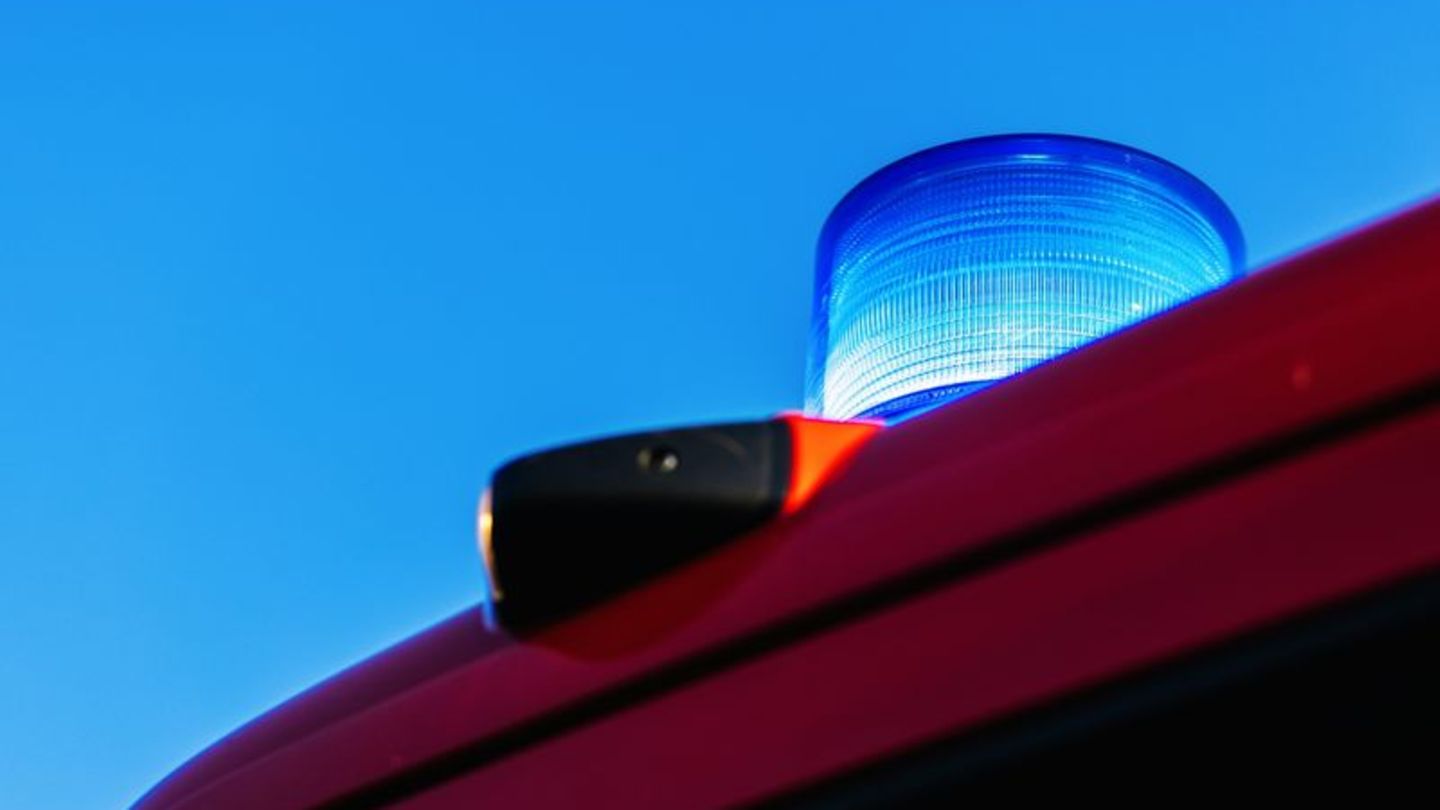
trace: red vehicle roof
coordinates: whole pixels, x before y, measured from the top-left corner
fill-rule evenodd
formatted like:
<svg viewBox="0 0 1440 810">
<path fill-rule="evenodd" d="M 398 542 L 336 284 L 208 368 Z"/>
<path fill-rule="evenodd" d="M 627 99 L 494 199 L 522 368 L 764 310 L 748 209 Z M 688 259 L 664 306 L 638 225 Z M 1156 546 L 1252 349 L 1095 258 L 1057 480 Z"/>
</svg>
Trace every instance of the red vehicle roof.
<svg viewBox="0 0 1440 810">
<path fill-rule="evenodd" d="M 462 613 L 285 703 L 194 758 L 140 801 L 140 808 L 373 806 L 462 807 L 483 800 L 541 806 L 719 806 L 784 795 L 1350 597 L 1407 582 L 1440 566 L 1440 519 L 1430 502 L 1440 485 L 1440 200 L 1335 241 L 936 411 L 881 432 L 808 506 L 671 575 L 523 641 L 487 631 L 477 609 Z"/>
</svg>

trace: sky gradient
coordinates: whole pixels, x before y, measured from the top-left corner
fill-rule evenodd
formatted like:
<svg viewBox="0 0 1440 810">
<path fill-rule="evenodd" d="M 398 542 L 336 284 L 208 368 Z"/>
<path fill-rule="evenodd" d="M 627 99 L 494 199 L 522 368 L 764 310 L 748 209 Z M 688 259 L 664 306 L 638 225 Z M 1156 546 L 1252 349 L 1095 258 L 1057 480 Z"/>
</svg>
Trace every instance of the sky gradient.
<svg viewBox="0 0 1440 810">
<path fill-rule="evenodd" d="M 203 746 L 298 690 L 475 601 L 480 571 L 471 536 L 475 498 L 494 465 L 517 452 L 596 434 L 693 421 L 761 416 L 800 405 L 814 241 L 827 210 L 862 176 L 897 157 L 947 140 L 1012 131 L 1057 131 L 1117 140 L 1171 159 L 1212 185 L 1237 213 L 1256 267 L 1440 190 L 1440 5 L 1418 2 L 556 3 L 14 2 L 0 6 L 0 666 L 0 804 L 37 809 L 122 807 Z"/>
</svg>

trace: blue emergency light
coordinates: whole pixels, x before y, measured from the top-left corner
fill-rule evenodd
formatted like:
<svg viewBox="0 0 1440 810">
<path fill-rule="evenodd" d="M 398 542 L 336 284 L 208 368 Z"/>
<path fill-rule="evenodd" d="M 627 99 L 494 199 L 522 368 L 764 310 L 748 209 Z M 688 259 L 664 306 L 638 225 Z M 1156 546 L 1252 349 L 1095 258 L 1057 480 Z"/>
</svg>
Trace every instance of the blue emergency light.
<svg viewBox="0 0 1440 810">
<path fill-rule="evenodd" d="M 1183 169 L 1147 153 L 1104 141 L 1060 135 L 1004 135 L 949 143 L 903 158 L 865 179 L 838 204 L 824 225 L 818 247 L 815 299 L 806 394 L 808 411 L 834 419 L 866 417 L 895 421 L 971 392 L 1225 284 L 1243 273 L 1243 240 L 1235 217 L 1213 191 Z"/>
</svg>

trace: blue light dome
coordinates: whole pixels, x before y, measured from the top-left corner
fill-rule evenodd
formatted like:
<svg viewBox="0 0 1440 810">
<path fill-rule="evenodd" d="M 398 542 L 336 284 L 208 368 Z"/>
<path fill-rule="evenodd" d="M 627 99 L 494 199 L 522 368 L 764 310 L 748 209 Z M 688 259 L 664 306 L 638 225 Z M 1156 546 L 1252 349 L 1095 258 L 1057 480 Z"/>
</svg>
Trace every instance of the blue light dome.
<svg viewBox="0 0 1440 810">
<path fill-rule="evenodd" d="M 806 392 L 807 410 L 827 417 L 900 419 L 983 387 L 1225 284 L 1243 273 L 1243 240 L 1234 216 L 1215 193 L 1183 169 L 1147 153 L 1104 141 L 1060 135 L 1006 135 L 950 143 L 906 157 L 867 177 L 840 202 L 824 224 L 818 247 L 815 298 Z"/>
</svg>

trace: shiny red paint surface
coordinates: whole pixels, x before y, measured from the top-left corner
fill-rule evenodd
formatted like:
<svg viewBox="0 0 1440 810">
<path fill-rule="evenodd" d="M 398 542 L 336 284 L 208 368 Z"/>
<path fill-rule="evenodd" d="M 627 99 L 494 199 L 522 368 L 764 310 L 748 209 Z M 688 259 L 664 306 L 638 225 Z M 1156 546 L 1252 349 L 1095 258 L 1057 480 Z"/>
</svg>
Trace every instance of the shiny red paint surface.
<svg viewBox="0 0 1440 810">
<path fill-rule="evenodd" d="M 1198 475 L 1258 448 L 1440 380 L 1440 201 L 1337 241 L 931 414 L 882 432 L 806 508 L 708 558 L 530 640 L 488 636 L 474 611 L 459 616 L 291 701 L 203 753 L 152 791 L 140 807 L 304 807 L 367 796 L 376 786 L 430 806 L 471 806 L 479 797 L 529 795 L 568 805 L 582 786 L 601 804 L 617 788 L 581 760 L 666 770 L 654 801 L 723 801 L 756 795 L 866 759 L 1048 695 L 1432 562 L 1440 519 L 1407 500 L 1401 505 L 1420 534 L 1386 533 L 1386 543 L 1357 543 L 1340 500 L 1323 520 L 1299 506 L 1274 547 L 1256 548 L 1260 516 L 1293 504 L 1293 492 L 1371 481 L 1368 499 L 1400 498 L 1411 490 L 1392 484 L 1435 469 L 1379 438 L 1399 429 L 1434 451 L 1434 426 L 1419 415 L 1307 451 L 1314 460 L 1279 460 L 1249 484 Z M 669 687 L 634 694 L 633 685 L 903 577 L 966 559 L 1090 512 L 1056 548 L 1019 558 L 949 588 L 881 608 L 841 625 L 695 673 Z M 864 645 L 887 640 L 908 646 L 892 654 L 923 662 L 960 643 L 981 645 L 949 662 L 997 686 L 933 718 L 919 703 L 906 707 L 909 680 L 886 681 L 882 697 L 872 668 L 855 665 Z M 1223 598 L 1164 613 L 1166 594 L 1213 588 L 1254 552 L 1286 564 L 1302 527 L 1306 537 L 1334 552 L 1301 583 L 1273 573 L 1222 587 Z M 755 733 L 803 747 L 729 773 L 730 782 L 672 762 L 668 752 L 694 751 L 714 734 L 715 751 Z M 1015 637 L 1062 630 L 1106 645 L 1080 669 L 1062 669 Z M 1081 589 L 1112 609 L 1088 613 L 1033 599 L 1036 588 Z M 464 751 L 474 772 L 418 781 L 415 772 Z M 1177 502 L 1135 507 L 1160 482 L 1198 480 Z M 1221 536 L 1187 541 L 1186 524 L 1205 520 L 1242 521 Z M 905 669 L 916 697 L 944 692 L 916 667 Z M 986 632 L 954 611 L 965 604 L 1002 624 Z M 1325 466 L 1322 456 L 1358 452 L 1370 466 Z M 1153 611 L 1143 633 L 1126 629 L 1126 611 Z M 1146 561 L 1172 568 L 1170 581 L 1134 568 Z M 884 699 L 862 718 L 850 703 Z M 1199 555 L 1165 562 L 1143 552 Z M 1179 523 L 1163 523 L 1174 510 L 1193 510 Z M 1084 582 L 1061 584 L 1067 568 Z"/>
<path fill-rule="evenodd" d="M 1037 704 L 1300 612 L 1312 605 L 1394 582 L 1415 571 L 1440 567 L 1440 463 L 1439 408 L 1428 415 L 1251 477 L 842 627 L 609 717 L 419 794 L 400 806 L 422 810 L 490 806 L 621 808 L 727 807 L 753 801 Z"/>
</svg>

